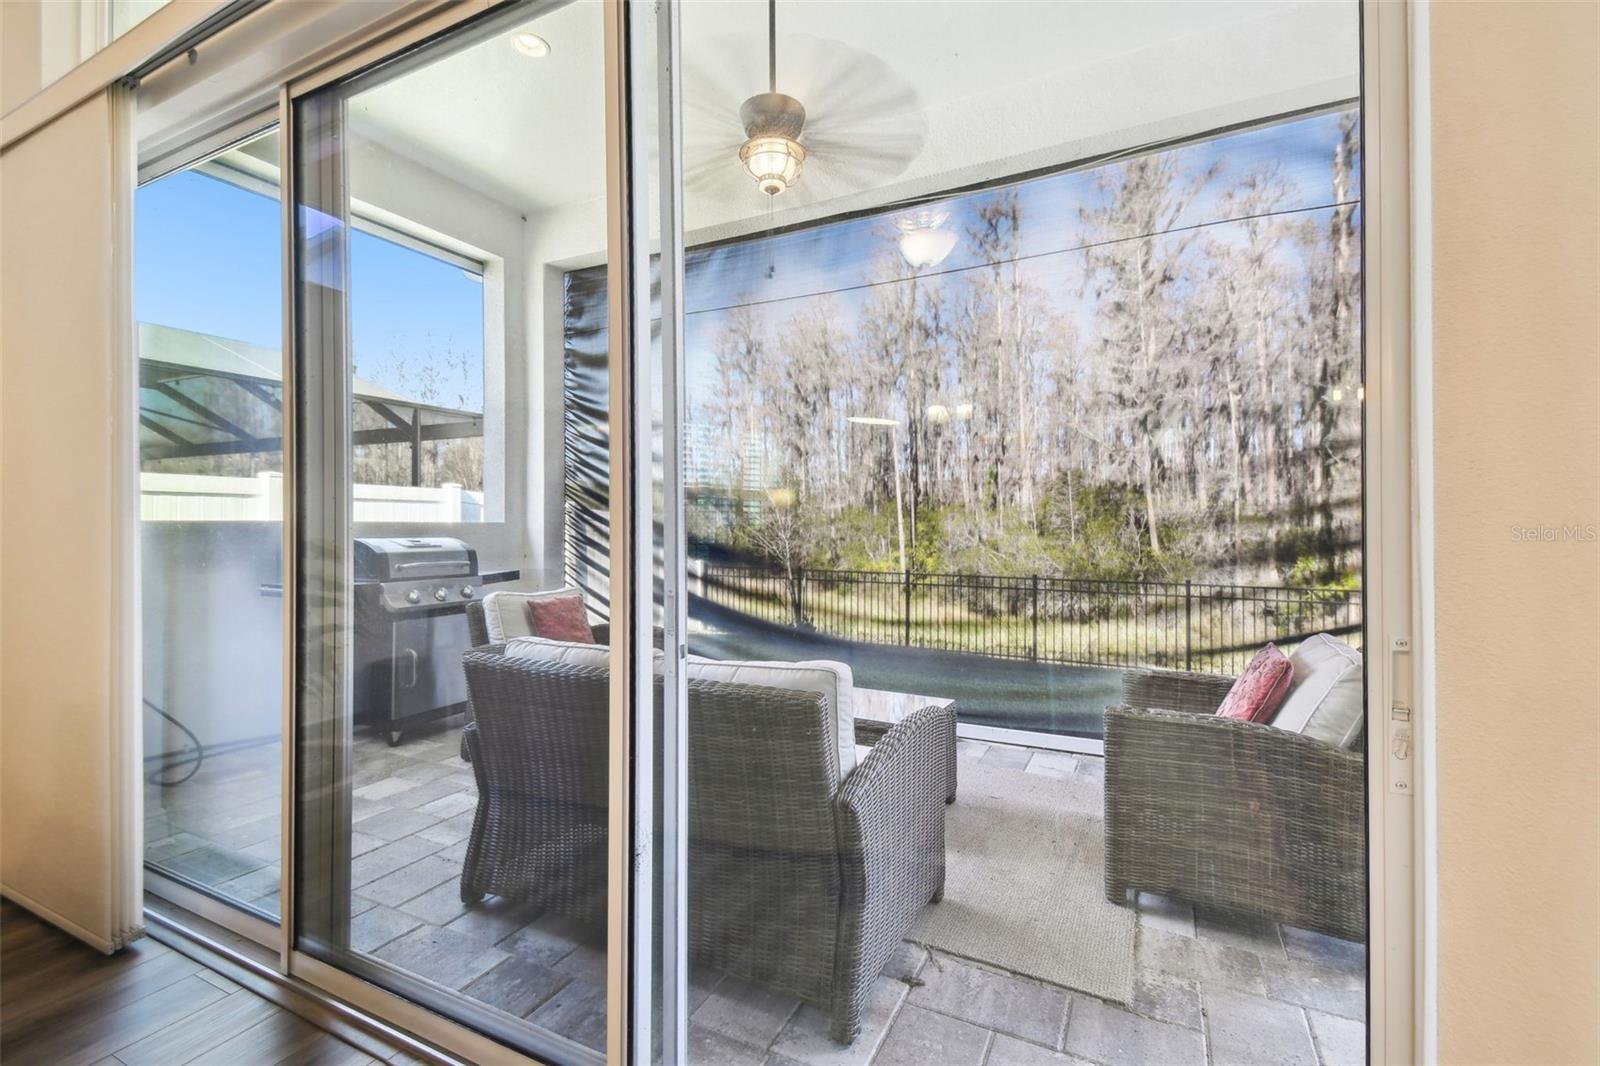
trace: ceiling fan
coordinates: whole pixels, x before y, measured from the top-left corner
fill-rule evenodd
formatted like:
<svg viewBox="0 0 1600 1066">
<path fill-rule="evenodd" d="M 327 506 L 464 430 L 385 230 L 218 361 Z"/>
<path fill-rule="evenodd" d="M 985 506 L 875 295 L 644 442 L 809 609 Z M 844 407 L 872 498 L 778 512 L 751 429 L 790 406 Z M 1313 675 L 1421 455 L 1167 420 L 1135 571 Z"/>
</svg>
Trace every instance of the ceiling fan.
<svg viewBox="0 0 1600 1066">
<path fill-rule="evenodd" d="M 708 38 L 702 48 L 688 48 L 684 90 L 686 182 L 692 192 L 722 199 L 745 196 L 752 185 L 769 200 L 787 192 L 807 203 L 866 189 L 900 174 L 921 151 L 926 131 L 919 94 L 881 58 L 839 41 L 794 34 L 784 37 L 783 92 L 779 90 L 777 0 L 768 0 L 766 91 L 746 96 L 755 79 L 749 37 Z"/>
</svg>

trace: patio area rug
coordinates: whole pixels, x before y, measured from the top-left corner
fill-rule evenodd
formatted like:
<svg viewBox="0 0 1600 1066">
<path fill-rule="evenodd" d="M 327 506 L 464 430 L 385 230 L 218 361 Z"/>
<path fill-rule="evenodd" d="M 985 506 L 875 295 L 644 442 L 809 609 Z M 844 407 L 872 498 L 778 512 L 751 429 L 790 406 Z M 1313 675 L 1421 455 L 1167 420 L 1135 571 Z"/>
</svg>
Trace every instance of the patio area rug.
<svg viewBox="0 0 1600 1066">
<path fill-rule="evenodd" d="M 1102 794 L 1099 779 L 1081 774 L 1052 777 L 992 766 L 964 758 L 959 765 L 958 800 L 947 809 L 947 867 L 945 900 L 928 908 L 908 938 L 959 956 L 1122 1003 L 1132 999 L 1134 978 L 1135 916 L 1131 907 L 1119 907 L 1104 898 L 1102 883 Z"/>
</svg>

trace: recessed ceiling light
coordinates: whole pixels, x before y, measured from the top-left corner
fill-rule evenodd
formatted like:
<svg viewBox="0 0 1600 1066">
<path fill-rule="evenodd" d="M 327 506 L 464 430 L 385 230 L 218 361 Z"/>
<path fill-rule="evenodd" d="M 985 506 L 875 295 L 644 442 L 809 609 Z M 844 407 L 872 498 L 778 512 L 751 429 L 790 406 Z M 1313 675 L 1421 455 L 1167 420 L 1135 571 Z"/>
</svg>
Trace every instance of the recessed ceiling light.
<svg viewBox="0 0 1600 1066">
<path fill-rule="evenodd" d="M 549 43 L 539 35 L 529 32 L 521 32 L 516 34 L 511 38 L 511 42 L 516 51 L 526 56 L 534 58 L 540 58 L 548 55 L 551 49 Z"/>
</svg>

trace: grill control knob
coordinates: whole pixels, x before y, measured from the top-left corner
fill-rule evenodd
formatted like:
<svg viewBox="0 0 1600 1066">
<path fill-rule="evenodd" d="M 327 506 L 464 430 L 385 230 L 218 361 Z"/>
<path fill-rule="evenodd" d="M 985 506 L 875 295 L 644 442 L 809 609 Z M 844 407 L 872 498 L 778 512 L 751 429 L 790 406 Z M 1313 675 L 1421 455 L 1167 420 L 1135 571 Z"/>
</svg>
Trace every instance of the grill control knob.
<svg viewBox="0 0 1600 1066">
<path fill-rule="evenodd" d="M 437 601 L 444 602 L 447 598 L 448 594 L 446 589 L 442 587 L 439 587 L 434 590 L 434 597 Z"/>
<path fill-rule="evenodd" d="M 413 589 L 406 594 L 406 599 L 408 603 L 415 604 L 419 603 L 421 599 L 420 591 Z"/>
<path fill-rule="evenodd" d="M 463 598 L 471 599 L 474 595 L 474 590 L 471 585 L 461 587 L 460 594 Z"/>
</svg>

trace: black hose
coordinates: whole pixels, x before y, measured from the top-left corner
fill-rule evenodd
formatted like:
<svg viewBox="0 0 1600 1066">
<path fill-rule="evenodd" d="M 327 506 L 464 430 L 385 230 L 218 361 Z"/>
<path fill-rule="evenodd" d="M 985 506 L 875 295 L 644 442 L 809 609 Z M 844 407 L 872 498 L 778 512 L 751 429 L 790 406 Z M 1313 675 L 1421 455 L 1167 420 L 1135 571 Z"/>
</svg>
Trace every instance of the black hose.
<svg viewBox="0 0 1600 1066">
<path fill-rule="evenodd" d="M 193 746 L 192 752 L 167 753 L 160 757 L 164 761 L 146 777 L 148 783 L 164 787 L 173 787 L 189 781 L 200 770 L 204 757 L 204 750 L 196 735 L 180 721 L 148 699 L 143 699 L 144 706 L 164 718 L 188 737 Z M 172 780 L 164 776 L 185 766 L 191 767 L 181 777 Z"/>
</svg>

